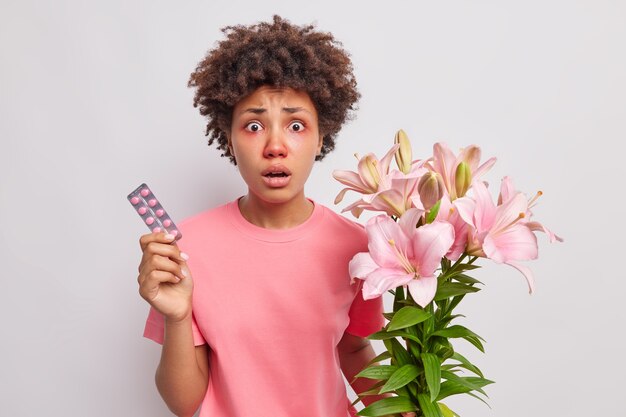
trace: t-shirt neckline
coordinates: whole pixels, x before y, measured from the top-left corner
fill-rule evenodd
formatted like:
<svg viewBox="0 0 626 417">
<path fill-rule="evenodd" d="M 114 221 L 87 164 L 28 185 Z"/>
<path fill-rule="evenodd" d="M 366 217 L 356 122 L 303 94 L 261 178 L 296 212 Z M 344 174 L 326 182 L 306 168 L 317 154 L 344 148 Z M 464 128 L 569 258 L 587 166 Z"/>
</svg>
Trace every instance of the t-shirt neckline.
<svg viewBox="0 0 626 417">
<path fill-rule="evenodd" d="M 228 203 L 229 217 L 235 227 L 243 233 L 257 240 L 269 242 L 286 242 L 300 239 L 315 229 L 316 225 L 320 222 L 324 215 L 323 207 L 310 198 L 306 198 L 314 205 L 313 213 L 302 223 L 294 227 L 286 229 L 269 229 L 258 226 L 251 223 L 242 215 L 239 209 L 238 202 L 242 197 L 240 197 Z"/>
</svg>

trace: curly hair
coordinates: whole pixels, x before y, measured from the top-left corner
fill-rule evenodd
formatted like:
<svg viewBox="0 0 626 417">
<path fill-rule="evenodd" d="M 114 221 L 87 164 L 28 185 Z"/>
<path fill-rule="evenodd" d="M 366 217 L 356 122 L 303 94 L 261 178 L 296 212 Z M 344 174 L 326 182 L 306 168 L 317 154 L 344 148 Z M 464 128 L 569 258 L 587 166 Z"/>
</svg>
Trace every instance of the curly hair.
<svg viewBox="0 0 626 417">
<path fill-rule="evenodd" d="M 209 51 L 190 76 L 188 87 L 196 87 L 193 107 L 199 107 L 200 114 L 208 118 L 205 136 L 209 136 L 208 145 L 212 145 L 217 140 L 217 148 L 223 151 L 221 156 L 230 158 L 231 163 L 237 164 L 228 147 L 228 134 L 230 130 L 233 109 L 235 104 L 262 85 L 306 91 L 317 109 L 319 129 L 323 137 L 322 150 L 315 160 L 320 160 L 335 147 L 335 138 L 344 122 L 352 118 L 360 95 L 357 89 L 351 60 L 339 41 L 335 40 L 332 34 L 314 31 L 314 25 L 297 26 L 275 14 L 272 22 L 263 22 L 248 26 L 238 25 L 221 28 L 226 37 L 215 48 Z"/>
</svg>

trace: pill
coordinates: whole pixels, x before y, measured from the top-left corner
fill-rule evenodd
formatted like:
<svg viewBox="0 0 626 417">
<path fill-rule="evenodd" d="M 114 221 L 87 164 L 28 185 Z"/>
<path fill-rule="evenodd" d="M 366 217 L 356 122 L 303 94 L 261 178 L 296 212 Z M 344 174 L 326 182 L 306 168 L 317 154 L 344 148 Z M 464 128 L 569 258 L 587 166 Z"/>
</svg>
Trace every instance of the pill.
<svg viewBox="0 0 626 417">
<path fill-rule="evenodd" d="M 157 211 L 156 209 L 156 214 L 158 217 L 162 217 L 164 213 L 164 210 L 162 209 L 158 209 Z"/>
<path fill-rule="evenodd" d="M 150 194 L 150 191 L 147 189 L 145 188 L 141 190 L 140 194 L 144 197 L 145 197 Z"/>
<path fill-rule="evenodd" d="M 155 199 L 151 199 L 148 201 L 148 205 L 151 207 L 153 207 L 157 204 L 157 200 Z"/>
<path fill-rule="evenodd" d="M 160 227 L 156 227 L 151 230 L 155 233 L 157 233 L 161 232 L 161 228 Z"/>
<path fill-rule="evenodd" d="M 148 217 L 148 219 L 147 217 L 145 221 L 146 223 L 146 224 L 150 225 L 154 223 L 154 218 L 152 217 Z"/>
<path fill-rule="evenodd" d="M 131 200 L 130 200 L 133 205 L 135 205 L 140 201 L 138 197 L 132 197 Z"/>
<path fill-rule="evenodd" d="M 165 227 L 169 227 L 171 224 L 172 223 L 171 220 L 167 219 L 163 221 L 163 226 Z"/>
</svg>

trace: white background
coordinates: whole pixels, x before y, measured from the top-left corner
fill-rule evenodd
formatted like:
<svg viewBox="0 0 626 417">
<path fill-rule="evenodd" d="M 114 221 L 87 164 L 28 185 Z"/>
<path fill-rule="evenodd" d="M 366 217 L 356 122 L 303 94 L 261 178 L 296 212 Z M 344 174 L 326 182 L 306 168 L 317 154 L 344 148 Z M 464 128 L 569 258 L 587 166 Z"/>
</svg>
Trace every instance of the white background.
<svg viewBox="0 0 626 417">
<path fill-rule="evenodd" d="M 406 129 L 414 145 L 416 158 L 429 156 L 434 141 L 446 141 L 454 150 L 475 142 L 483 148 L 483 157 L 498 156 L 498 163 L 487 176 L 494 192 L 502 175 L 511 175 L 519 188 L 532 195 L 540 188 L 545 193 L 535 211 L 536 218 L 565 238 L 565 243 L 551 245 L 540 235 L 540 259 L 530 265 L 536 274 L 537 292 L 529 297 L 522 276 L 511 268 L 488 265 L 473 275 L 485 281 L 485 289 L 463 301 L 458 311 L 468 317 L 460 321 L 487 339 L 485 356 L 460 342 L 457 349 L 471 357 L 496 384 L 488 387 L 491 409 L 469 396 L 447 401 L 461 416 L 610 416 L 623 414 L 625 313 L 620 304 L 626 287 L 623 260 L 624 142 L 626 130 L 626 7 L 621 1 L 440 1 L 384 2 L 384 7 L 337 1 L 280 2 L 196 1 L 2 1 L 0 5 L 0 155 L 0 252 L 1 272 L 0 415 L 10 416 L 169 416 L 152 382 L 160 351 L 156 344 L 141 337 L 148 306 L 137 293 L 138 237 L 147 231 L 125 198 L 140 183 L 146 181 L 177 220 L 233 199 L 246 191 L 236 169 L 205 143 L 205 122 L 192 106 L 193 91 L 186 86 L 190 72 L 219 38 L 224 25 L 268 20 L 276 12 L 298 24 L 316 23 L 320 30 L 331 31 L 351 53 L 362 98 L 357 118 L 341 131 L 336 151 L 316 166 L 308 183 L 307 196 L 331 207 L 340 185 L 331 178 L 332 169 L 356 169 L 353 152 L 384 154 L 398 128 Z M 348 194 L 346 204 L 357 196 Z"/>
</svg>

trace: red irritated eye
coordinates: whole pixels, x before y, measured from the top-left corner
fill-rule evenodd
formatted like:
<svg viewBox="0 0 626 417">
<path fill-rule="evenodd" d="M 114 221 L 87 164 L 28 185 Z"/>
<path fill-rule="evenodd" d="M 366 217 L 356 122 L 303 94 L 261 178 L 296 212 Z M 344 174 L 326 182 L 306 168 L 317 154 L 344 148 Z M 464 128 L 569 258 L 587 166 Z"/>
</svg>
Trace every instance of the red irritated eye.
<svg viewBox="0 0 626 417">
<path fill-rule="evenodd" d="M 304 125 L 302 122 L 296 121 L 294 122 L 292 122 L 289 126 L 290 130 L 294 131 L 295 132 L 299 132 L 303 130 L 304 130 Z"/>
<path fill-rule="evenodd" d="M 246 130 L 250 132 L 257 132 L 261 130 L 262 130 L 262 126 L 260 123 L 256 122 L 251 122 L 247 124 L 246 123 L 245 130 Z"/>
</svg>

